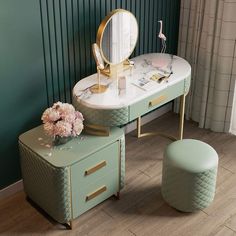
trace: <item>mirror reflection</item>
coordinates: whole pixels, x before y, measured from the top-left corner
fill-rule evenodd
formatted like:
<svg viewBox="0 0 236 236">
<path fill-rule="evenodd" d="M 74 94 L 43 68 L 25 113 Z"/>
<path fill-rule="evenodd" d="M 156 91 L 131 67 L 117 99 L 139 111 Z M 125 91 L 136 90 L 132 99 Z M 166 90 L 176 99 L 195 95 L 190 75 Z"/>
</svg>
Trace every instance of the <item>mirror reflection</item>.
<svg viewBox="0 0 236 236">
<path fill-rule="evenodd" d="M 133 51 L 135 47 L 138 35 L 138 27 L 137 22 L 133 14 L 127 11 L 121 11 L 114 14 L 110 19 L 105 27 L 100 43 L 101 50 L 105 61 L 110 64 L 117 64 L 122 62 L 126 60 L 130 56 Z"/>
</svg>

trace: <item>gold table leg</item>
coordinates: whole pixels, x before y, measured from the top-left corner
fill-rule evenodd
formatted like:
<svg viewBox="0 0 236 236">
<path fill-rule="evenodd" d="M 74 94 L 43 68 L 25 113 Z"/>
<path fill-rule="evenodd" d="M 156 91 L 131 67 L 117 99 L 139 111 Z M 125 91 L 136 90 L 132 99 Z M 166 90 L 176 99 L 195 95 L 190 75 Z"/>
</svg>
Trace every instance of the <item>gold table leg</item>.
<svg viewBox="0 0 236 236">
<path fill-rule="evenodd" d="M 164 133 L 158 132 L 152 132 L 142 133 L 141 130 L 141 117 L 138 117 L 137 120 L 137 137 L 139 138 L 147 136 L 155 136 L 157 135 L 165 137 L 170 139 L 171 140 L 175 141 L 179 139 L 180 140 L 184 139 L 183 138 L 183 133 L 184 121 L 185 103 L 185 96 L 187 95 L 183 94 L 185 95 L 181 95 L 180 100 L 180 114 L 179 127 L 179 131 L 178 138 L 172 136 Z"/>
<path fill-rule="evenodd" d="M 183 138 L 184 121 L 185 107 L 185 99 L 186 95 L 185 94 L 181 96 L 180 99 L 180 113 L 179 128 L 179 140 L 182 140 Z"/>
<path fill-rule="evenodd" d="M 138 117 L 137 120 L 137 136 L 138 138 L 142 137 L 141 132 L 141 117 Z"/>
<path fill-rule="evenodd" d="M 110 130 L 110 128 L 108 127 L 96 125 L 89 124 L 85 124 L 84 129 L 84 130 L 86 133 L 98 136 L 109 136 Z"/>
<path fill-rule="evenodd" d="M 170 135 L 160 132 L 151 132 L 141 133 L 141 117 L 138 117 L 137 120 L 137 137 L 139 138 L 149 136 L 157 136 L 157 135 L 165 137 L 170 139 L 171 140 L 175 141 L 178 140 L 174 137 Z"/>
</svg>

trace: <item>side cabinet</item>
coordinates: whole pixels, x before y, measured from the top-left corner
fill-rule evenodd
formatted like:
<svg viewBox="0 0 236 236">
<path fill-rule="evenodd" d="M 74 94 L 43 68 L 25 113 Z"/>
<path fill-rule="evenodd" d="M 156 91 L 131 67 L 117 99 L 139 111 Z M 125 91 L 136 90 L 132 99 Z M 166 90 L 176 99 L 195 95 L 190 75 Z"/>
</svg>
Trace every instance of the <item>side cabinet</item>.
<svg viewBox="0 0 236 236">
<path fill-rule="evenodd" d="M 23 134 L 19 138 L 19 145 L 21 157 L 21 165 L 24 189 L 28 197 L 49 214 L 52 218 L 61 223 L 67 223 L 111 196 L 118 193 L 124 185 L 125 167 L 125 143 L 123 130 L 118 128 L 112 128 L 109 137 L 102 137 L 87 135 L 83 135 L 70 141 L 62 146 L 54 147 L 50 147 L 53 141 L 44 135 L 42 125 Z"/>
</svg>

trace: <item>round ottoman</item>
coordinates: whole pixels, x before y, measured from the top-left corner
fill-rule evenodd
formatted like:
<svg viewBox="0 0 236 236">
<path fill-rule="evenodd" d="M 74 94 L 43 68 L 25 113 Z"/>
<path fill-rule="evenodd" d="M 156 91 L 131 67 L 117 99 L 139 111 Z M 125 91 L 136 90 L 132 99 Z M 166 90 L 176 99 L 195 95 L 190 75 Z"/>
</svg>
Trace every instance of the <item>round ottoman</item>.
<svg viewBox="0 0 236 236">
<path fill-rule="evenodd" d="M 193 212 L 205 208 L 213 201 L 215 193 L 216 182 L 218 163 L 218 156 L 215 150 L 209 145 L 201 141 L 192 139 L 186 139 L 182 140 L 176 141 L 167 146 L 164 154 L 162 174 L 162 185 L 161 190 L 164 200 L 170 205 L 178 210 L 185 212 Z"/>
</svg>

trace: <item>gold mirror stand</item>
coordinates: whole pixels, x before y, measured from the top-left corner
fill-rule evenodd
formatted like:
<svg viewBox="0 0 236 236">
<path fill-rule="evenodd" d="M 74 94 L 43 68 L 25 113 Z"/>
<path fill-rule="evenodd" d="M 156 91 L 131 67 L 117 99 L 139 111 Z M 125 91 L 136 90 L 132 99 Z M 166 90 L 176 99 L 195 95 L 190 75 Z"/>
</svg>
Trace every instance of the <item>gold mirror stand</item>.
<svg viewBox="0 0 236 236">
<path fill-rule="evenodd" d="M 118 64 L 112 65 L 114 64 L 107 64 L 105 68 L 101 70 L 100 70 L 102 74 L 103 74 L 109 77 L 110 78 L 115 77 L 119 74 L 126 70 L 130 69 L 134 66 L 133 65 L 128 59 L 123 62 Z"/>
<path fill-rule="evenodd" d="M 101 70 L 97 65 L 97 77 L 98 83 L 94 85 L 91 87 L 90 86 L 90 91 L 93 93 L 103 93 L 107 90 L 107 86 L 106 85 L 102 85 L 101 82 L 100 77 L 101 71 L 99 70 Z"/>
</svg>

